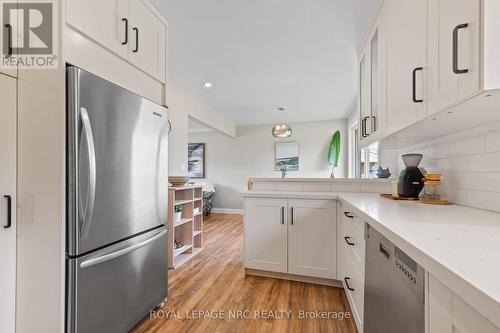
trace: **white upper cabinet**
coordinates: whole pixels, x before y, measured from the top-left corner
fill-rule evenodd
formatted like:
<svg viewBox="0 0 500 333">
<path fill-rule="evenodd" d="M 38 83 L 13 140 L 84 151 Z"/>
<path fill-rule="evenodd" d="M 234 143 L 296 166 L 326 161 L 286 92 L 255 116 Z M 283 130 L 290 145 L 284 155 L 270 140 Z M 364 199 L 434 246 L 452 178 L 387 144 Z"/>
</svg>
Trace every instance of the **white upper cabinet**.
<svg viewBox="0 0 500 333">
<path fill-rule="evenodd" d="M 66 17 L 67 23 L 99 44 L 132 64 L 159 81 L 165 84 L 166 78 L 166 38 L 167 28 L 165 19 L 145 0 L 67 0 Z"/>
<path fill-rule="evenodd" d="M 360 81 L 359 90 L 360 146 L 365 147 L 376 141 L 383 145 L 386 138 L 395 139 L 386 141 L 390 146 L 414 142 L 419 137 L 434 137 L 464 130 L 500 120 L 500 93 L 500 44 L 497 39 L 500 34 L 500 21 L 497 16 L 500 11 L 500 1 L 494 0 L 385 0 L 379 12 L 370 37 L 359 55 L 359 69 Z M 378 51 L 374 46 L 378 38 Z M 373 79 L 378 75 L 380 80 Z"/>
<path fill-rule="evenodd" d="M 130 17 L 132 25 L 130 28 L 129 57 L 129 61 L 160 81 L 165 83 L 166 53 L 166 25 L 151 7 L 142 0 L 130 0 Z"/>
<path fill-rule="evenodd" d="M 15 11 L 10 11 L 10 13 L 4 13 L 0 17 L 0 44 L 2 48 L 0 51 L 2 61 L 8 61 L 12 59 L 17 56 L 17 49 L 14 47 L 20 43 L 14 43 L 16 38 L 19 39 L 20 35 L 18 23 L 20 12 L 16 15 L 14 15 Z M 17 66 L 14 61 L 14 66 L 10 66 L 5 68 L 0 68 L 0 73 L 6 74 L 13 77 L 17 77 Z M 9 1 L 8 3 L 13 5 L 17 2 L 13 1 Z"/>
<path fill-rule="evenodd" d="M 382 132 L 382 126 L 384 119 L 384 109 L 385 97 L 384 99 L 385 90 L 383 84 L 385 63 L 384 60 L 384 50 L 383 46 L 384 38 L 384 16 L 382 12 L 377 19 L 376 23 L 372 29 L 366 44 L 359 58 L 359 92 L 360 130 L 360 141 L 363 145 L 367 145 L 379 139 Z"/>
<path fill-rule="evenodd" d="M 429 64 L 429 75 L 430 113 L 434 113 L 458 103 L 480 92 L 481 88 L 481 54 L 480 50 L 481 44 L 481 0 L 438 0 L 429 2 L 429 50 L 428 54 Z"/>
<path fill-rule="evenodd" d="M 17 110 L 16 105 L 16 90 L 17 80 L 8 76 L 0 74 L 0 99 L 2 103 L 0 114 L 0 229 L 0 332 L 15 332 L 15 312 L 16 296 L 16 178 L 16 114 Z"/>
<path fill-rule="evenodd" d="M 328 200 L 315 200 L 289 199 L 289 214 L 288 218 L 289 230 L 289 242 L 288 272 L 293 274 L 318 277 L 332 279 L 336 279 L 336 202 Z"/>
<path fill-rule="evenodd" d="M 67 0 L 67 22 L 74 27 L 83 32 L 95 41 L 123 58 L 127 58 L 128 12 L 128 0 L 109 0 L 105 1 L 99 0 Z"/>
<path fill-rule="evenodd" d="M 244 231 L 245 235 L 245 249 L 244 253 L 245 267 L 262 270 L 285 273 L 287 272 L 287 232 L 286 215 L 288 204 L 287 199 L 257 198 L 247 198 L 245 201 Z"/>
<path fill-rule="evenodd" d="M 427 116 L 427 98 L 426 94 L 427 60 L 427 0 L 386 0 L 386 50 L 387 62 L 386 87 L 387 91 L 386 110 L 386 119 L 384 135 L 389 135 Z"/>
</svg>

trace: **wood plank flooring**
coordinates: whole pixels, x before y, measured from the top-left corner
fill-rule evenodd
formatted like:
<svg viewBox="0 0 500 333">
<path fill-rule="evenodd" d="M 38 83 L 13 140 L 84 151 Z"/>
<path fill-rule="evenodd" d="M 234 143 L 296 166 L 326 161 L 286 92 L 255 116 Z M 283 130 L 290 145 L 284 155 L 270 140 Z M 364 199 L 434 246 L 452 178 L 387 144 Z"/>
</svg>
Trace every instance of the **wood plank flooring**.
<svg viewBox="0 0 500 333">
<path fill-rule="evenodd" d="M 357 333 L 344 291 L 338 288 L 260 277 L 244 276 L 242 259 L 243 241 L 243 220 L 241 215 L 213 214 L 204 221 L 205 239 L 205 249 L 193 259 L 174 270 L 169 270 L 169 296 L 166 305 L 153 316 L 148 316 L 133 329 L 133 333 L 208 332 L 312 332 Z M 300 318 L 301 311 L 323 311 L 324 315 L 332 317 L 337 313 L 349 312 L 350 317 L 342 319 Z"/>
</svg>

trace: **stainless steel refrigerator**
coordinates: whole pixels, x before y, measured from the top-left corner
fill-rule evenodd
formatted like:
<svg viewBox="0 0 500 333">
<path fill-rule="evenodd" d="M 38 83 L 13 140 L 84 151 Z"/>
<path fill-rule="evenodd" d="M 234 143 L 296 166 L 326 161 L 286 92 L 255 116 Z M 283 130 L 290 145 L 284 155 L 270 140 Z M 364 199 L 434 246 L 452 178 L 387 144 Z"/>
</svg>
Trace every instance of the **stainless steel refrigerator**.
<svg viewBox="0 0 500 333">
<path fill-rule="evenodd" d="M 167 109 L 111 83 L 76 67 L 67 67 L 67 194 L 66 287 L 66 308 L 67 332 L 87 333 L 106 332 L 126 332 L 167 297 L 167 194 L 168 178 L 167 174 L 168 124 Z"/>
</svg>

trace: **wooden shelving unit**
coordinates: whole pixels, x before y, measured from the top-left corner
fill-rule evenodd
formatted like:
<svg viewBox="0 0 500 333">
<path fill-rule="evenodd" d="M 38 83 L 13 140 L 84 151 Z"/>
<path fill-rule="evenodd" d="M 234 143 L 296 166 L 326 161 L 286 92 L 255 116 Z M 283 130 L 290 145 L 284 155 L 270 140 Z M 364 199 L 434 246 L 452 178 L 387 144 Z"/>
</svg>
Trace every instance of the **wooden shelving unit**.
<svg viewBox="0 0 500 333">
<path fill-rule="evenodd" d="M 203 199 L 202 186 L 191 186 L 169 187 L 168 222 L 168 260 L 169 268 L 175 268 L 192 258 L 203 249 Z M 177 205 L 183 205 L 183 210 L 180 222 L 174 222 L 174 207 Z M 181 248 L 175 249 L 175 240 L 185 243 Z"/>
</svg>

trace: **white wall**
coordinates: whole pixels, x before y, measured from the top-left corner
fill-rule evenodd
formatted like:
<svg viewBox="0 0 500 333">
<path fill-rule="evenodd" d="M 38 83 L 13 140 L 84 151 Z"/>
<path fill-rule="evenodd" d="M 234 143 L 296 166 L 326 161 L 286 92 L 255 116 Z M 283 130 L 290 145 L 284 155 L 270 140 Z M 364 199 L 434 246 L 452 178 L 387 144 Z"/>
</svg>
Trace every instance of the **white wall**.
<svg viewBox="0 0 500 333">
<path fill-rule="evenodd" d="M 400 171 L 405 168 L 400 155 L 406 153 L 421 153 L 425 156 L 420 165 L 430 171 L 437 171 L 443 173 L 443 184 L 449 200 L 456 203 L 477 208 L 486 209 L 500 212 L 500 155 L 500 122 L 424 142 L 414 146 L 398 150 L 398 154 L 394 156 Z"/>
<path fill-rule="evenodd" d="M 256 177 L 280 177 L 280 172 L 274 171 L 274 151 L 276 142 L 299 141 L 299 172 L 288 172 L 288 177 L 330 177 L 331 169 L 327 162 L 328 147 L 334 132 L 339 129 L 341 133 L 341 152 L 339 166 L 335 172 L 335 177 L 346 177 L 347 153 L 346 120 L 333 120 L 331 121 L 295 123 L 289 124 L 293 131 L 291 138 L 285 139 L 275 139 L 271 133 L 272 125 L 247 126 L 238 128 L 238 137 L 232 138 L 216 131 L 190 134 L 189 141 L 206 143 L 206 181 L 214 183 L 216 187 L 216 194 L 214 198 L 214 208 L 241 209 L 243 202 L 239 192 L 245 190 L 247 178 Z"/>
<path fill-rule="evenodd" d="M 178 89 L 173 85 L 167 86 L 167 104 L 169 107 L 169 118 L 172 128 L 169 138 L 169 175 L 183 175 L 187 174 L 187 159 L 188 129 L 188 117 L 191 116 L 199 120 L 212 128 L 216 129 L 228 136 L 232 137 L 236 137 L 236 124 L 226 117 L 219 113 L 213 111 L 206 105 L 200 102 L 187 93 Z"/>
</svg>

